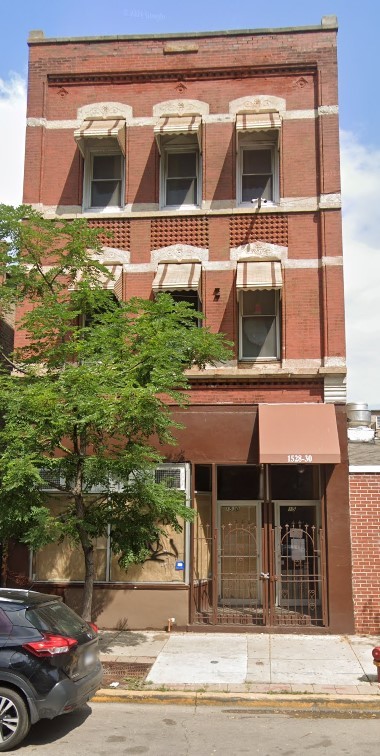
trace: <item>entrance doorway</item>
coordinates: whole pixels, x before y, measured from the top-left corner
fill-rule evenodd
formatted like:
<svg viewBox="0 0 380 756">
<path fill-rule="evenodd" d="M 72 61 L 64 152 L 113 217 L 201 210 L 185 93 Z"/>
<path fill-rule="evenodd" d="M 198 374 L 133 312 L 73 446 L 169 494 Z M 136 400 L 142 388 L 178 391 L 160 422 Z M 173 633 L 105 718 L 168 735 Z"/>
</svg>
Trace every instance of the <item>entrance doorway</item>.
<svg viewBox="0 0 380 756">
<path fill-rule="evenodd" d="M 213 477 L 217 484 L 217 497 L 210 492 L 195 492 L 195 505 L 199 513 L 194 531 L 192 598 L 192 623 L 199 624 L 259 626 L 323 626 L 327 625 L 325 565 L 325 549 L 320 498 L 300 498 L 304 492 L 317 494 L 318 470 L 308 471 L 309 485 L 305 479 L 296 488 L 296 470 L 283 476 L 280 469 L 273 471 L 274 490 L 291 491 L 295 498 L 267 501 L 265 497 L 247 498 L 252 489 L 257 495 L 265 493 L 264 470 L 246 466 L 240 476 L 240 467 L 225 467 Z"/>
</svg>

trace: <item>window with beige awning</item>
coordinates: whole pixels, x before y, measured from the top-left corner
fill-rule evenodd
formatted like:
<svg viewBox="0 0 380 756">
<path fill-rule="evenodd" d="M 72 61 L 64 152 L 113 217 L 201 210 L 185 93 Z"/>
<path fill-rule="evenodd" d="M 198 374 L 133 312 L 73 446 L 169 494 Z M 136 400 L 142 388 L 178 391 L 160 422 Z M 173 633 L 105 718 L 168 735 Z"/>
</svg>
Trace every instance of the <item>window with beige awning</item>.
<svg viewBox="0 0 380 756">
<path fill-rule="evenodd" d="M 278 261 L 239 261 L 237 265 L 237 277 L 236 281 L 237 295 L 241 291 L 276 289 L 282 289 L 282 280 L 281 263 Z"/>
<path fill-rule="evenodd" d="M 159 121 L 154 128 L 154 132 L 158 146 L 159 151 L 161 151 L 161 141 L 163 136 L 188 135 L 196 136 L 199 146 L 200 151 L 201 149 L 201 116 L 197 115 L 189 115 L 187 116 L 165 116 L 160 118 Z"/>
<path fill-rule="evenodd" d="M 77 130 L 74 131 L 74 137 L 83 155 L 85 155 L 85 148 L 87 140 L 102 139 L 115 139 L 123 155 L 125 155 L 125 136 L 126 124 L 125 119 L 114 118 L 112 119 L 86 119 Z"/>
<path fill-rule="evenodd" d="M 155 293 L 161 292 L 180 291 L 186 291 L 195 290 L 199 293 L 201 281 L 201 263 L 193 262 L 188 262 L 184 263 L 159 263 L 156 275 L 154 279 L 152 288 Z"/>
</svg>

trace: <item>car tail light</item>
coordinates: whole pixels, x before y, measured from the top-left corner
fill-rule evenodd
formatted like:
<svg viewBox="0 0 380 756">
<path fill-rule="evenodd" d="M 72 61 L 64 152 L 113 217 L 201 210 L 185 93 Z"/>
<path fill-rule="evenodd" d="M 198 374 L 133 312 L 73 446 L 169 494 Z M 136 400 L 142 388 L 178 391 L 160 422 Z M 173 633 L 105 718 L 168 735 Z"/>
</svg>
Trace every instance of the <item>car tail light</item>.
<svg viewBox="0 0 380 756">
<path fill-rule="evenodd" d="M 94 631 L 94 632 L 98 634 L 99 630 L 97 625 L 96 624 L 92 622 L 88 622 L 88 623 L 90 626 Z"/>
<path fill-rule="evenodd" d="M 23 648 L 38 657 L 48 657 L 57 655 L 67 653 L 77 644 L 77 640 L 57 635 L 47 634 L 49 633 L 43 633 L 43 639 L 23 644 Z"/>
</svg>

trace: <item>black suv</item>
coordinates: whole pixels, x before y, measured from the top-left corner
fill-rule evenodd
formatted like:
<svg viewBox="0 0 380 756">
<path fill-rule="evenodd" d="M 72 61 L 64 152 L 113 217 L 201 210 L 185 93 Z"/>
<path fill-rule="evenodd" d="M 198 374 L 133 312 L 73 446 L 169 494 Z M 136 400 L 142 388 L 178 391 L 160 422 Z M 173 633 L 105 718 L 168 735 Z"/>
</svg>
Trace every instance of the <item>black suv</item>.
<svg viewBox="0 0 380 756">
<path fill-rule="evenodd" d="M 90 699 L 101 685 L 102 669 L 99 657 L 97 626 L 84 621 L 57 597 L 27 590 L 0 588 L 0 751 L 7 751 L 20 743 L 29 731 L 30 725 L 42 718 L 51 719 L 60 714 L 72 711 Z"/>
</svg>

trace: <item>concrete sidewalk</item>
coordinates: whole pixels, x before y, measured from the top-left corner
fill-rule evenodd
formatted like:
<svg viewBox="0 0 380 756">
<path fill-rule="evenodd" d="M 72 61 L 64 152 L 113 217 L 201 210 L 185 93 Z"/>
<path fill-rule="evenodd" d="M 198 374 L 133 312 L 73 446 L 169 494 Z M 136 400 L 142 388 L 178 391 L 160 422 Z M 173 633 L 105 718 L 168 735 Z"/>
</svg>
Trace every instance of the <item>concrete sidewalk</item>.
<svg viewBox="0 0 380 756">
<path fill-rule="evenodd" d="M 148 692 L 184 692 L 256 695 L 290 694 L 306 696 L 346 697 L 363 700 L 375 696 L 380 707 L 380 688 L 371 652 L 373 647 L 380 644 L 380 639 L 376 637 L 319 635 L 248 634 L 240 633 L 167 633 L 159 631 L 102 631 L 100 635 L 101 656 L 103 663 L 121 665 L 152 665 L 142 686 L 145 697 Z M 99 695 L 116 695 L 129 686 L 119 677 L 114 678 L 119 685 L 99 691 Z"/>
</svg>

